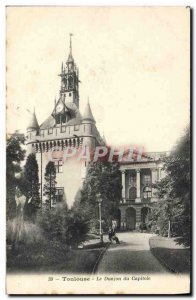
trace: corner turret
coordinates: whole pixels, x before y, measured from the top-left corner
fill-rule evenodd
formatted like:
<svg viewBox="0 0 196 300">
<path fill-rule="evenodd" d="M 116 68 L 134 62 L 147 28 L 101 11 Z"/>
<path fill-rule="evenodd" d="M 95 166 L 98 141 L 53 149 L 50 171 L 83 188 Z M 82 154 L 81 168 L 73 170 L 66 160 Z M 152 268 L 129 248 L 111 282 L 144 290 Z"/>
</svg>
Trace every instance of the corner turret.
<svg viewBox="0 0 196 300">
<path fill-rule="evenodd" d="M 89 102 L 89 99 L 88 101 L 83 115 L 82 122 L 83 123 L 91 123 L 95 124 L 96 123 L 94 118 L 92 112 Z"/>
</svg>

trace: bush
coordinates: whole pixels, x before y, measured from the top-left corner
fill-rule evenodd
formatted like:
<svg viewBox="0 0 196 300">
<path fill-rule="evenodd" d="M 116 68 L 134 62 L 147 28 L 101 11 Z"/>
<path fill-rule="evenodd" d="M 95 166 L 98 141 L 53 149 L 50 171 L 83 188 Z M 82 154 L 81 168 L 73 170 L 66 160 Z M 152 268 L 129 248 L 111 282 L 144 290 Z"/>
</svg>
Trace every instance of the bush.
<svg viewBox="0 0 196 300">
<path fill-rule="evenodd" d="M 48 240 L 58 241 L 68 246 L 73 246 L 77 245 L 82 242 L 86 239 L 86 235 L 88 231 L 88 226 L 82 217 L 78 213 L 71 210 L 67 210 L 67 205 L 63 204 L 51 209 L 47 209 L 43 210 L 42 214 L 39 214 L 37 220 L 40 227 L 43 231 L 45 236 Z"/>
</svg>

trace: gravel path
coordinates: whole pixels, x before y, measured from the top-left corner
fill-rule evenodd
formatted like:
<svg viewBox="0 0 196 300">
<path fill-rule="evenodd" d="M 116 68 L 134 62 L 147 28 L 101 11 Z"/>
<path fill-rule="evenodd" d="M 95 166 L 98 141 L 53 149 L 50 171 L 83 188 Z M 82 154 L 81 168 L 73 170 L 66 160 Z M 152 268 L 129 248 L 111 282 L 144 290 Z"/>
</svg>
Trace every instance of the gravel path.
<svg viewBox="0 0 196 300">
<path fill-rule="evenodd" d="M 96 274 L 111 273 L 122 273 L 120 274 L 129 273 L 138 273 L 142 274 L 157 273 L 170 273 L 166 268 L 162 266 L 160 262 L 154 257 L 150 250 L 149 243 L 149 238 L 153 236 L 152 234 L 131 232 L 124 233 L 117 233 L 120 241 L 120 245 L 112 244 L 104 255 L 99 265 Z"/>
</svg>

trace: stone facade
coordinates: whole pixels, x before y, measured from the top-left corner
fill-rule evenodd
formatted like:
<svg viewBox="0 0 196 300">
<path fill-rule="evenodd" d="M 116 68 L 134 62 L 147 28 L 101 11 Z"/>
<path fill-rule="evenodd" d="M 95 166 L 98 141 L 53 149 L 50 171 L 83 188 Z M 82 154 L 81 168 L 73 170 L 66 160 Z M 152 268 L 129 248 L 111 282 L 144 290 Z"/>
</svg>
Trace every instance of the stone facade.
<svg viewBox="0 0 196 300">
<path fill-rule="evenodd" d="M 158 201 L 156 190 L 151 186 L 156 182 L 161 180 L 165 176 L 165 172 L 163 169 L 163 158 L 169 154 L 169 152 L 158 152 L 156 153 L 146 153 L 144 157 L 138 162 L 121 162 L 120 169 L 121 173 L 122 185 L 122 198 L 120 202 L 119 221 L 119 227 L 123 230 L 133 230 L 138 228 L 141 223 L 145 224 L 147 220 L 149 212 L 153 204 Z"/>
</svg>

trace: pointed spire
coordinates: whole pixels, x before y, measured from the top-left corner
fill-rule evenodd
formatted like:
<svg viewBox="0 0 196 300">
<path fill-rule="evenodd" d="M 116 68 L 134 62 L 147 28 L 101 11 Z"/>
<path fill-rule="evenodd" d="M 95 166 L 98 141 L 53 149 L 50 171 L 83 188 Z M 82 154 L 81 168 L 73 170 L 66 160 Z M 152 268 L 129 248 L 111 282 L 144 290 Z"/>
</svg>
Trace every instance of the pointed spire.
<svg viewBox="0 0 196 300">
<path fill-rule="evenodd" d="M 61 69 L 61 73 L 63 73 L 63 63 L 62 61 Z"/>
<path fill-rule="evenodd" d="M 70 52 L 68 58 L 67 63 L 72 62 L 74 61 L 72 55 L 72 38 L 73 34 L 71 32 L 70 34 Z"/>
<path fill-rule="evenodd" d="M 71 32 L 70 34 L 70 53 L 72 56 L 72 38 L 73 34 Z"/>
<path fill-rule="evenodd" d="M 86 120 L 91 121 L 95 123 L 95 120 L 92 113 L 89 101 L 89 97 L 88 100 L 88 101 L 84 112 L 82 120 Z"/>
<path fill-rule="evenodd" d="M 38 129 L 39 127 L 39 126 L 36 115 L 35 110 L 35 106 L 34 109 L 31 119 L 27 128 L 28 129 Z"/>
</svg>

